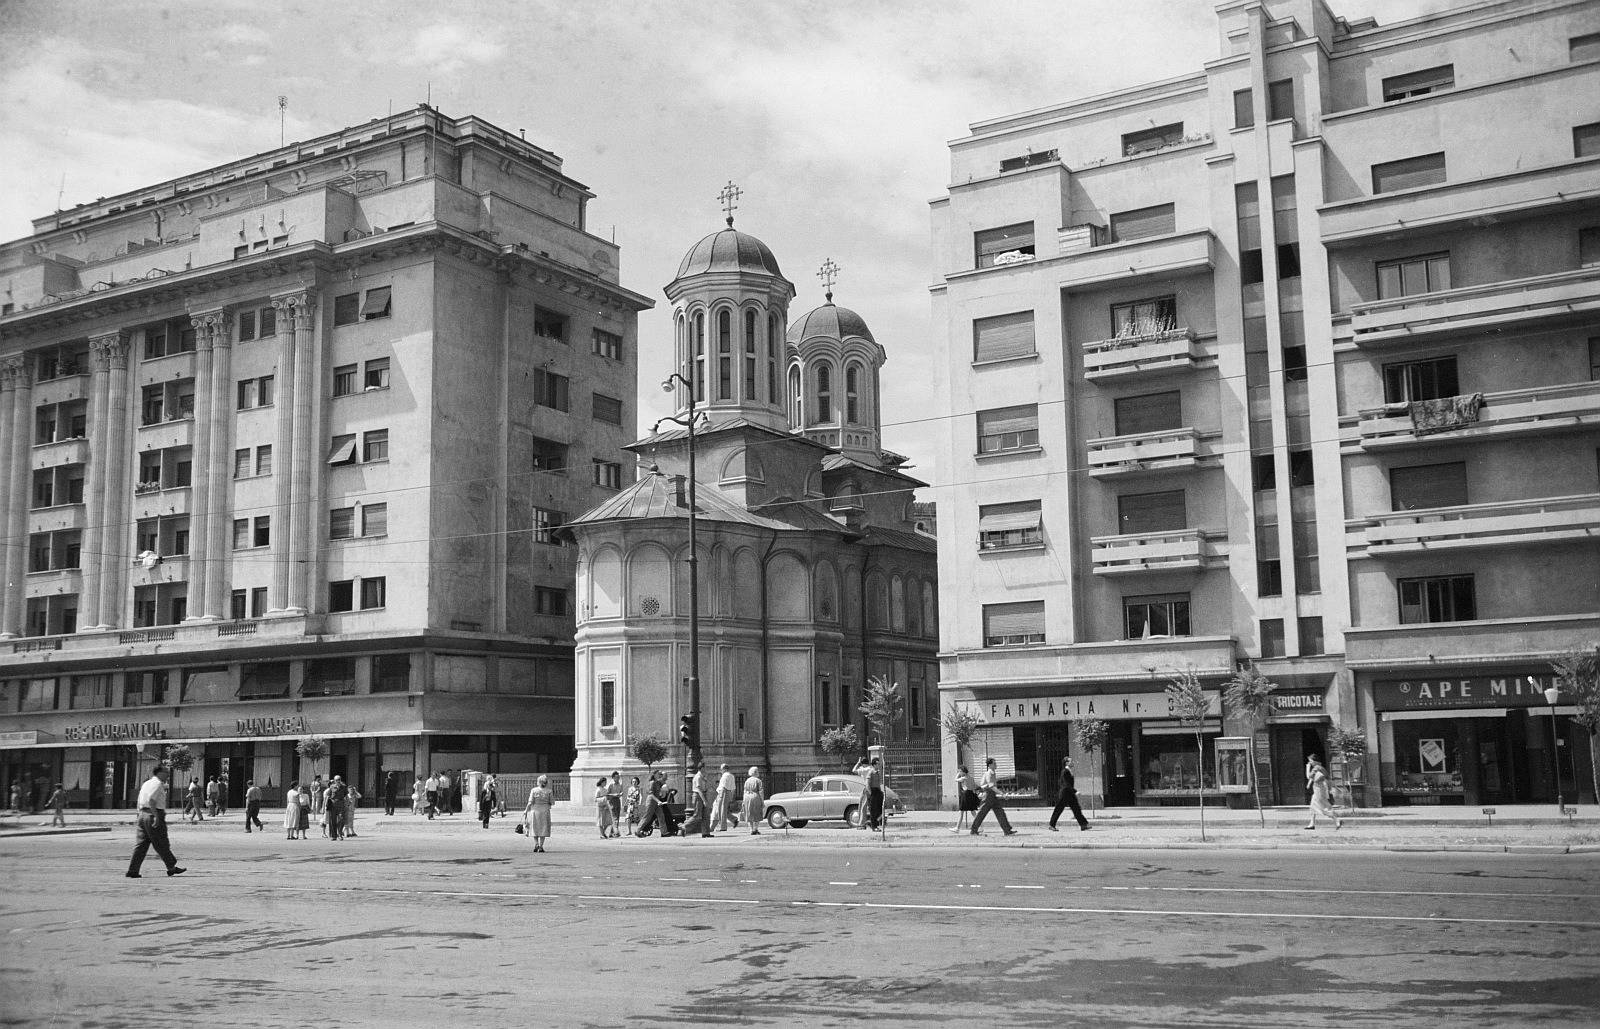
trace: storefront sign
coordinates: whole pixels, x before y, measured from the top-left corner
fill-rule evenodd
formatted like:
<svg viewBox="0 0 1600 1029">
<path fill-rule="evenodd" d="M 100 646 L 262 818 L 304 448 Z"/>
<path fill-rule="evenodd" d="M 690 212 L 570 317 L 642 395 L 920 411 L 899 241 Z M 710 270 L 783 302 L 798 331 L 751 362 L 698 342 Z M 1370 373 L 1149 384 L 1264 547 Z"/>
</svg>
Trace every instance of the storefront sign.
<svg viewBox="0 0 1600 1029">
<path fill-rule="evenodd" d="M 9 731 L 0 733 L 0 749 L 31 747 L 37 743 L 37 731 Z"/>
<path fill-rule="evenodd" d="M 1373 684 L 1375 709 L 1381 711 L 1497 707 L 1507 708 L 1544 706 L 1549 704 L 1542 691 L 1552 684 L 1551 676 L 1547 673 L 1540 675 L 1476 676 L 1456 678 L 1420 679 L 1397 681 L 1378 681 Z"/>
<path fill-rule="evenodd" d="M 281 718 L 268 718 L 262 717 L 236 720 L 237 734 L 249 736 L 275 736 L 297 734 L 304 734 L 308 732 L 306 720 L 302 714 Z"/>
<path fill-rule="evenodd" d="M 1275 710 L 1283 713 L 1306 712 L 1323 712 L 1325 708 L 1325 691 L 1317 690 L 1313 691 L 1296 691 L 1274 692 L 1271 697 Z"/>
<path fill-rule="evenodd" d="M 88 725 L 68 726 L 63 733 L 65 739 L 74 742 L 114 741 L 131 741 L 145 739 L 160 739 L 166 736 L 161 722 L 138 722 L 136 723 L 104 723 Z"/>
<path fill-rule="evenodd" d="M 958 708 L 975 716 L 980 724 L 995 724 L 1063 721 L 1072 719 L 1135 720 L 1175 717 L 1164 692 L 1129 693 L 1013 698 L 998 700 L 957 701 Z M 1217 717 L 1221 712 L 1220 693 L 1205 691 L 1209 702 L 1206 714 Z"/>
</svg>

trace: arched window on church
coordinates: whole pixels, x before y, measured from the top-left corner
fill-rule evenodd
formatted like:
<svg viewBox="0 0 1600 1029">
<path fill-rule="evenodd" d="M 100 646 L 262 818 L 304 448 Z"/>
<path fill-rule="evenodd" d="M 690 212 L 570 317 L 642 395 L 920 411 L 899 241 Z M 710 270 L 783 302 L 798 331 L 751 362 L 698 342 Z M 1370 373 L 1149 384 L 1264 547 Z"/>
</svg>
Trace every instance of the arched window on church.
<svg viewBox="0 0 1600 1029">
<path fill-rule="evenodd" d="M 815 403 L 816 423 L 825 424 L 832 420 L 832 396 L 831 367 L 825 363 L 819 363 L 816 367 L 816 398 Z"/>
<path fill-rule="evenodd" d="M 756 329 L 757 318 L 755 310 L 746 310 L 744 314 L 744 366 L 742 400 L 746 402 L 752 402 L 758 399 L 756 392 L 757 356 Z"/>
<path fill-rule="evenodd" d="M 856 424 L 860 422 L 859 399 L 860 367 L 853 363 L 846 368 L 846 418 L 849 423 Z"/>
<path fill-rule="evenodd" d="M 717 344 L 718 352 L 718 379 L 717 400 L 732 400 L 733 387 L 731 312 L 726 309 L 719 311 Z"/>
<path fill-rule="evenodd" d="M 797 429 L 804 426 L 803 408 L 803 396 L 799 367 L 790 367 L 789 374 L 790 420 L 791 427 Z"/>
<path fill-rule="evenodd" d="M 703 402 L 705 398 L 706 366 L 705 337 L 705 312 L 697 312 L 694 318 L 694 373 L 692 377 L 695 385 L 695 394 L 694 399 L 696 403 Z"/>
<path fill-rule="evenodd" d="M 781 324 L 775 314 L 769 316 L 767 342 L 768 382 L 767 386 L 768 404 L 778 405 L 778 355 L 782 340 Z"/>
<path fill-rule="evenodd" d="M 691 370 L 687 348 L 686 335 L 686 326 L 684 317 L 681 312 L 675 323 L 675 354 L 677 362 L 677 369 L 685 379 L 689 379 Z M 677 389 L 681 403 L 682 393 L 682 388 L 680 385 Z"/>
</svg>

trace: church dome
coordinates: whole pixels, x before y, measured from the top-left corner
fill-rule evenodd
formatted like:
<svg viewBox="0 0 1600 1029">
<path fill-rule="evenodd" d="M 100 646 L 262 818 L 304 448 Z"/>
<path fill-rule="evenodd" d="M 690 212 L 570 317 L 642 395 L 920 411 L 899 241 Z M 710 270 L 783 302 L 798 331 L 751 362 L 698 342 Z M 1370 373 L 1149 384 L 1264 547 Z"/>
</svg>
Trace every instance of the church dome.
<svg viewBox="0 0 1600 1029">
<path fill-rule="evenodd" d="M 788 330 L 787 341 L 792 344 L 798 344 L 806 339 L 820 336 L 840 340 L 852 336 L 861 337 L 873 343 L 877 342 L 862 317 L 850 309 L 833 304 L 831 300 L 800 317 Z"/>
<path fill-rule="evenodd" d="M 757 272 L 782 277 L 778 262 L 769 247 L 756 237 L 729 227 L 706 236 L 692 247 L 684 257 L 677 272 L 676 279 L 699 274 L 715 272 Z"/>
</svg>

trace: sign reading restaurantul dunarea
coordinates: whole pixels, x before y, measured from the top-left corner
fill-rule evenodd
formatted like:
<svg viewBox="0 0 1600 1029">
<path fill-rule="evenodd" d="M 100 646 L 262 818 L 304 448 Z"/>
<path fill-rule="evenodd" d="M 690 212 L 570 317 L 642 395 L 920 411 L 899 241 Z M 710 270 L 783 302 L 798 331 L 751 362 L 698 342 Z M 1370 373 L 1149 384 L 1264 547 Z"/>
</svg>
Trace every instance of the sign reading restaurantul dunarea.
<svg viewBox="0 0 1600 1029">
<path fill-rule="evenodd" d="M 1045 722 L 1093 718 L 1108 720 L 1166 719 L 1175 717 L 1164 693 L 1159 692 L 1111 693 L 955 701 L 957 709 L 973 714 L 981 724 Z M 1207 715 L 1219 716 L 1221 712 L 1220 694 L 1214 691 L 1205 691 L 1209 702 Z"/>
<path fill-rule="evenodd" d="M 1461 708 L 1542 706 L 1548 703 L 1542 691 L 1553 684 L 1549 673 L 1538 674 L 1496 675 L 1389 681 L 1378 681 L 1373 684 L 1374 706 L 1378 711 Z M 1563 702 L 1570 703 L 1571 697 L 1563 697 Z"/>
</svg>

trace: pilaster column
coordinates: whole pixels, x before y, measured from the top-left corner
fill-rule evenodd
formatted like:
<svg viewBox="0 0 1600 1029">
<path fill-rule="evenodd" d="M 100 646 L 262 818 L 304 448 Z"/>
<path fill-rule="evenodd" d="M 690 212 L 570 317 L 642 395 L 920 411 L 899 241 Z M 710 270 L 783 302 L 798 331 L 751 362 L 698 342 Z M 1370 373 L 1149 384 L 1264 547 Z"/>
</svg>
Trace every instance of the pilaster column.
<svg viewBox="0 0 1600 1029">
<path fill-rule="evenodd" d="M 274 472 L 275 504 L 273 513 L 272 570 L 268 602 L 268 614 L 283 614 L 287 610 L 291 562 L 290 546 L 293 461 L 293 420 L 295 359 L 294 319 L 299 293 L 273 297 L 272 305 L 276 311 L 278 351 L 275 378 L 276 432 L 274 442 Z"/>
<path fill-rule="evenodd" d="M 116 628 L 123 624 L 127 598 L 126 587 L 133 528 L 131 524 L 132 485 L 128 474 L 129 458 L 132 446 L 128 362 L 131 340 L 125 333 L 114 338 L 103 338 L 109 361 L 108 401 L 105 420 L 96 431 L 106 436 L 105 503 L 97 544 L 89 560 L 98 560 L 100 582 L 99 621 L 103 628 Z"/>
<path fill-rule="evenodd" d="M 293 376 L 291 396 L 283 400 L 293 408 L 291 460 L 286 470 L 290 487 L 288 510 L 288 566 L 285 612 L 298 615 L 309 610 L 309 571 L 312 561 L 312 539 L 309 531 L 313 477 L 321 472 L 313 460 L 319 453 L 311 437 L 313 393 L 315 293 L 303 291 L 285 298 L 293 315 Z"/>
<path fill-rule="evenodd" d="M 210 419 L 214 402 L 212 360 L 215 334 L 222 317 L 221 311 L 192 313 L 192 324 L 196 333 L 195 375 L 196 382 L 191 455 L 190 546 L 186 621 L 202 621 L 206 616 L 204 609 L 209 577 L 215 562 L 210 547 L 211 495 L 209 474 L 211 447 Z"/>
<path fill-rule="evenodd" d="M 3 551 L 3 587 L 0 592 L 5 604 L 0 612 L 0 638 L 10 638 L 22 635 L 26 606 L 25 580 L 31 471 L 30 448 L 33 411 L 32 392 L 32 371 L 23 357 L 17 357 L 0 364 L 0 384 L 11 399 L 9 437 L 3 446 L 7 459 L 6 475 L 0 482 L 0 523 L 6 545 Z"/>
<path fill-rule="evenodd" d="M 106 521 L 107 453 L 108 439 L 105 430 L 109 400 L 109 345 L 120 339 L 120 332 L 90 338 L 91 375 L 87 417 L 89 450 L 86 471 L 85 496 L 85 527 L 82 534 L 81 559 L 81 586 L 78 603 L 80 633 L 102 628 L 100 613 L 102 595 L 101 584 L 102 571 L 95 545 Z"/>
<path fill-rule="evenodd" d="M 227 595 L 231 584 L 232 547 L 231 534 L 233 499 L 231 476 L 232 430 L 235 418 L 231 402 L 231 319 L 220 315 L 214 326 L 212 358 L 212 386 L 208 428 L 210 451 L 208 465 L 203 471 L 197 463 L 196 474 L 205 474 L 209 480 L 210 534 L 205 544 L 209 568 L 202 617 L 222 619 L 228 615 Z"/>
</svg>

